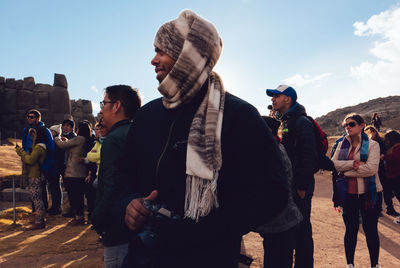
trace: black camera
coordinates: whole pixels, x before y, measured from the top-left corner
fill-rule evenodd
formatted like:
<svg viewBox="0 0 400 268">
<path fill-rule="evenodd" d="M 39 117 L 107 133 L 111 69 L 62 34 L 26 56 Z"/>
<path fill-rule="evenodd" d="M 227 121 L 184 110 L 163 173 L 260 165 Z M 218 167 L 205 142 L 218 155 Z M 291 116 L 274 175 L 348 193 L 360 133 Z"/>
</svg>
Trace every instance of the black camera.
<svg viewBox="0 0 400 268">
<path fill-rule="evenodd" d="M 157 224 L 163 220 L 178 220 L 182 218 L 171 210 L 167 209 L 166 206 L 155 202 L 151 200 L 144 200 L 143 205 L 146 209 L 150 210 L 152 213 L 147 224 L 142 232 L 137 235 L 145 246 L 152 249 L 156 249 L 160 247 L 162 243 L 162 240 L 160 236 L 158 231 Z"/>
</svg>

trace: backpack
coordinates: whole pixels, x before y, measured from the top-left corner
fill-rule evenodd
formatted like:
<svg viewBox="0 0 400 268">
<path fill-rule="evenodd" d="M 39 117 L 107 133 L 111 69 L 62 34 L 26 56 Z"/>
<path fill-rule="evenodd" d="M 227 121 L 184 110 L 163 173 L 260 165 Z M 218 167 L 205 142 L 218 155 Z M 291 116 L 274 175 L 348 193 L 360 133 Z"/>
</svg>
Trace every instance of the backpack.
<svg viewBox="0 0 400 268">
<path fill-rule="evenodd" d="M 312 117 L 308 116 L 306 117 L 313 123 L 314 127 L 314 135 L 315 133 L 317 143 L 318 151 L 322 152 L 325 156 L 328 150 L 328 143 L 327 134 L 325 133 L 324 132 L 319 125 Z"/>
<path fill-rule="evenodd" d="M 315 141 L 317 156 L 318 159 L 317 168 L 315 171 L 316 172 L 321 169 L 326 170 L 333 170 L 334 166 L 332 162 L 329 157 L 325 156 L 328 150 L 328 142 L 327 135 L 322 129 L 316 121 L 310 116 L 306 115 L 307 118 L 312 122 L 313 126 Z"/>
</svg>

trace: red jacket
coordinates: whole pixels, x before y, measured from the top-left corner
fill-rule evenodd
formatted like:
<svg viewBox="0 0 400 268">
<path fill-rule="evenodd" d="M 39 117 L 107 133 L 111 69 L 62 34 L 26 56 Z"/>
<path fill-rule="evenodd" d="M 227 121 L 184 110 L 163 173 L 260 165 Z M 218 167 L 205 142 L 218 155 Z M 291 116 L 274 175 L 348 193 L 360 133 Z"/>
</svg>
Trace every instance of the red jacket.
<svg viewBox="0 0 400 268">
<path fill-rule="evenodd" d="M 385 169 L 387 178 L 391 178 L 400 177 L 400 143 L 394 145 L 391 149 L 389 149 L 387 153 L 384 157 L 385 163 Z"/>
</svg>

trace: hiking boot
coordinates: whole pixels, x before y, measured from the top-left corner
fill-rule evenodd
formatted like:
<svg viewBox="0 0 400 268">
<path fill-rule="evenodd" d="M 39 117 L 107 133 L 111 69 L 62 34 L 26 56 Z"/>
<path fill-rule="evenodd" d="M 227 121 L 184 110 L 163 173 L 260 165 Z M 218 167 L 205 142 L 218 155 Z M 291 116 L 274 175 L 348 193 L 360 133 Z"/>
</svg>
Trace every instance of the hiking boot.
<svg viewBox="0 0 400 268">
<path fill-rule="evenodd" d="M 392 208 L 388 208 L 386 212 L 386 214 L 390 215 L 395 217 L 400 216 L 400 214 L 398 212 L 397 213 L 393 207 Z"/>
<path fill-rule="evenodd" d="M 370 268 L 380 268 L 382 267 L 378 264 L 377 264 L 374 266 Z"/>
<path fill-rule="evenodd" d="M 346 268 L 354 268 L 354 265 L 352 264 L 347 264 Z"/>
<path fill-rule="evenodd" d="M 398 225 L 400 225 L 400 217 L 399 217 L 392 222 Z"/>
<path fill-rule="evenodd" d="M 27 231 L 31 230 L 44 229 L 45 227 L 45 223 L 43 222 L 39 223 L 34 223 L 29 226 L 23 229 Z"/>
<path fill-rule="evenodd" d="M 67 225 L 74 226 L 81 226 L 85 225 L 85 221 L 84 217 L 79 217 L 81 218 L 75 218 Z"/>
</svg>

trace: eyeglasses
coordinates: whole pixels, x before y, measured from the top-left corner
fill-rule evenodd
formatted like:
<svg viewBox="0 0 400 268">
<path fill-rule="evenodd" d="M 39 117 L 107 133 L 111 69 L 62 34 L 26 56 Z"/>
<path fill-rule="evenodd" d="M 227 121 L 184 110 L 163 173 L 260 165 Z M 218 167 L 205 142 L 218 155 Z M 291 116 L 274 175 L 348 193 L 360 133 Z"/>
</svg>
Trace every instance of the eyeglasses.
<svg viewBox="0 0 400 268">
<path fill-rule="evenodd" d="M 37 117 L 28 115 L 27 117 L 26 115 L 27 119 L 35 119 Z"/>
<path fill-rule="evenodd" d="M 344 127 L 351 127 L 352 128 L 356 126 L 356 123 L 354 122 L 351 122 L 344 124 Z"/>
<path fill-rule="evenodd" d="M 100 104 L 100 109 L 103 109 L 106 104 L 109 103 L 115 103 L 115 101 L 101 101 Z"/>
</svg>

